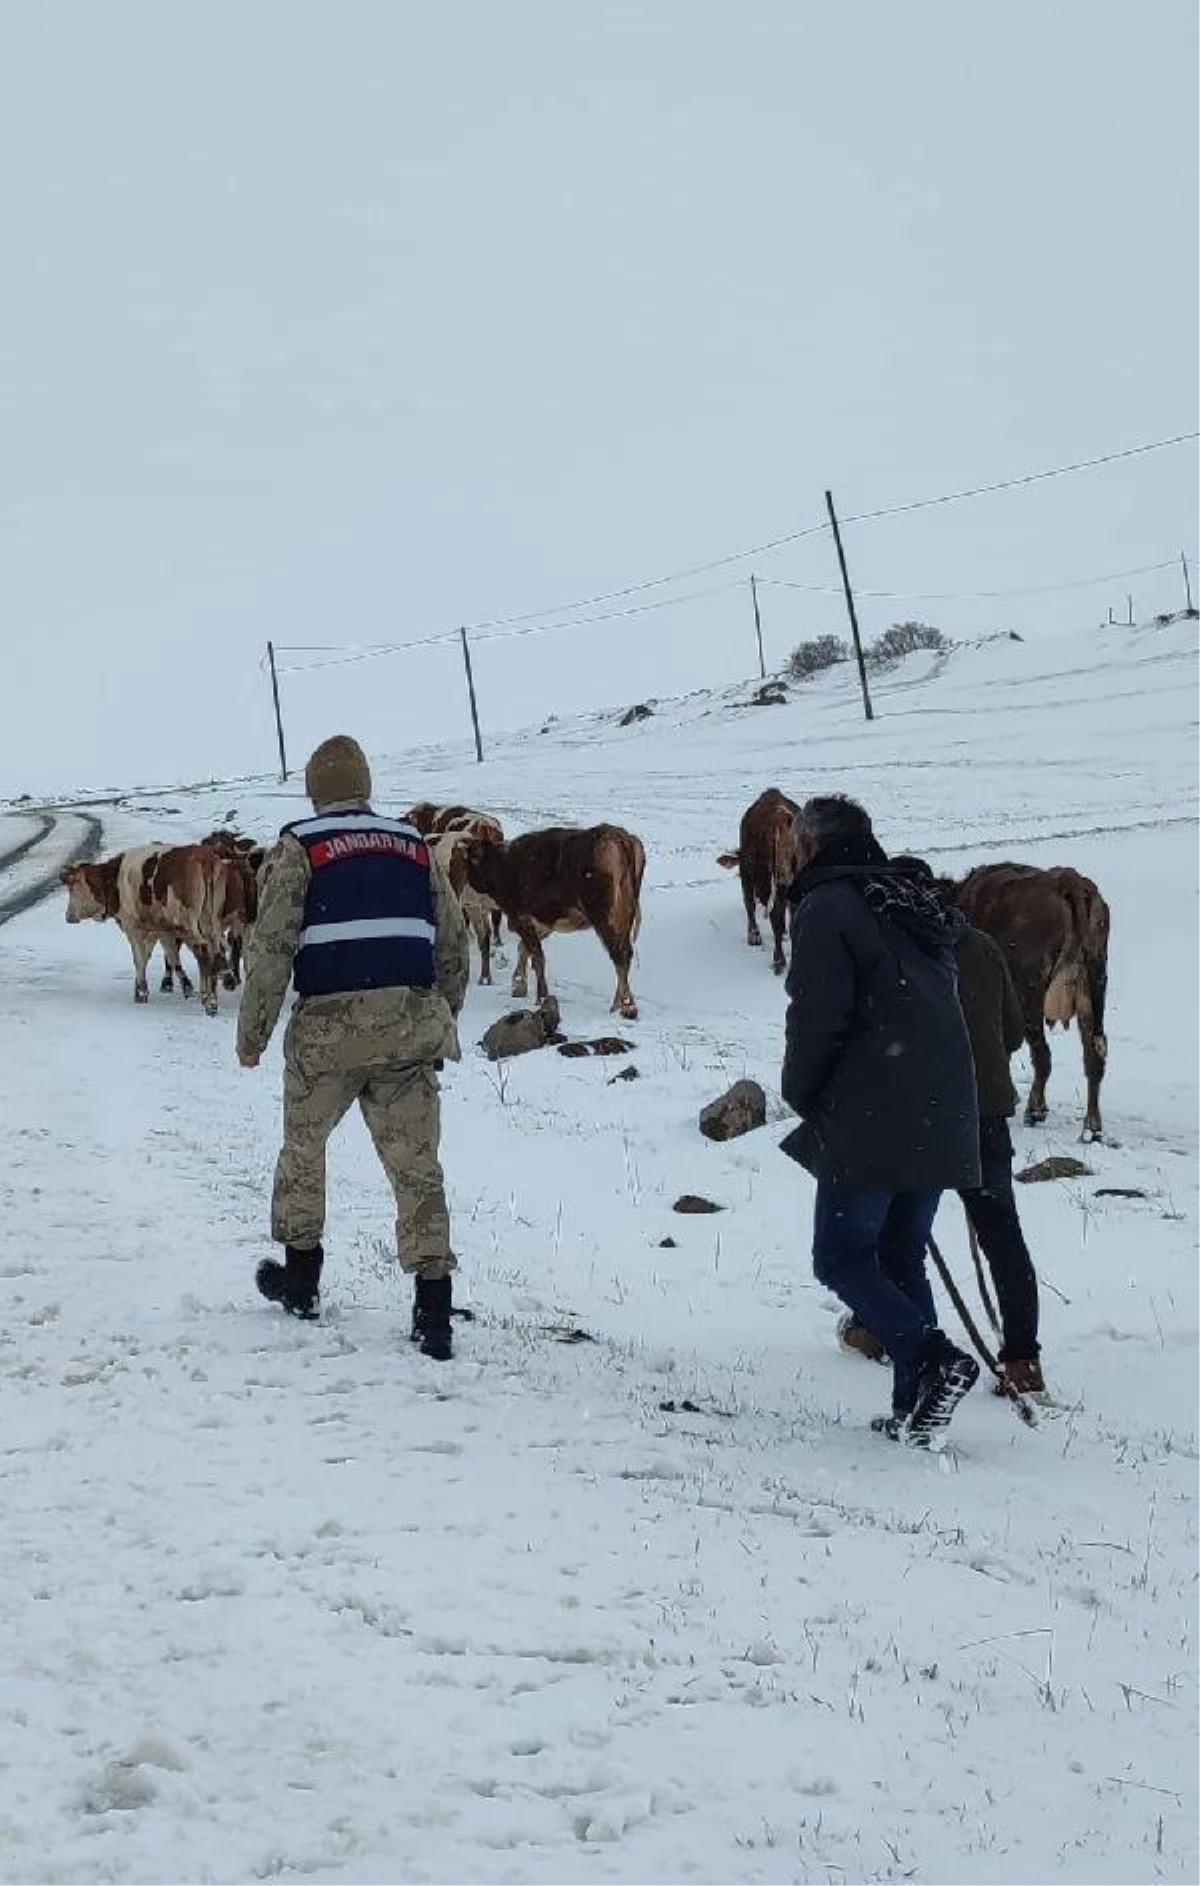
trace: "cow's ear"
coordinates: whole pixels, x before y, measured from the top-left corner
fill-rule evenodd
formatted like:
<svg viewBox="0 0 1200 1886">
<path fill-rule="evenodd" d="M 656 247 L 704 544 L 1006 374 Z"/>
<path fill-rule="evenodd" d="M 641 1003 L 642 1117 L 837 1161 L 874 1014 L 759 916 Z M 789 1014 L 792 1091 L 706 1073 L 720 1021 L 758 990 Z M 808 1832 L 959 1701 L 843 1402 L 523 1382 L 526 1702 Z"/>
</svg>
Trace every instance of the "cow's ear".
<svg viewBox="0 0 1200 1886">
<path fill-rule="evenodd" d="M 73 880 L 76 866 L 72 865 L 64 865 L 59 872 L 59 881 L 65 885 L 69 885 Z"/>
</svg>

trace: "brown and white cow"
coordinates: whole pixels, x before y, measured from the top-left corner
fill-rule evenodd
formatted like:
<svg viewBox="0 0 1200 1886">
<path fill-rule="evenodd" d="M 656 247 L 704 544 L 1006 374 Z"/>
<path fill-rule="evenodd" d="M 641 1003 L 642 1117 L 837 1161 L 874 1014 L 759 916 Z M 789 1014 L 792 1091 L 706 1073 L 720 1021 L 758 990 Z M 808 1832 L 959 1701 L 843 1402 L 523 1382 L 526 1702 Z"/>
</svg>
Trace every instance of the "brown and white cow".
<svg viewBox="0 0 1200 1886">
<path fill-rule="evenodd" d="M 458 832 L 500 843 L 504 842 L 504 833 L 499 821 L 492 816 L 462 805 L 438 805 L 431 802 L 418 802 L 404 815 L 404 819 L 424 835 L 437 835 L 448 832 Z"/>
<path fill-rule="evenodd" d="M 235 878 L 228 887 L 227 898 L 230 908 L 230 918 L 225 935 L 227 966 L 221 978 L 226 990 L 233 990 L 241 984 L 241 967 L 247 935 L 257 917 L 259 876 L 266 857 L 265 848 L 254 839 L 227 828 L 219 828 L 198 842 L 210 847 L 235 867 Z M 163 987 L 169 987 L 170 959 Z"/>
<path fill-rule="evenodd" d="M 532 960 L 539 1002 L 548 995 L 542 938 L 551 933 L 593 929 L 603 944 L 618 974 L 612 1008 L 628 1019 L 637 1019 L 637 1007 L 628 981 L 634 945 L 640 926 L 640 894 L 646 856 L 640 839 L 620 827 L 604 824 L 586 829 L 552 828 L 523 835 L 505 844 L 472 837 L 465 848 L 467 879 L 473 888 L 494 900 L 521 944 L 512 984 L 513 996 L 526 996 L 528 963 Z"/>
<path fill-rule="evenodd" d="M 795 819 L 800 808 L 776 787 L 766 789 L 746 810 L 741 818 L 738 850 L 721 853 L 716 861 L 724 868 L 739 870 L 747 921 L 747 944 L 761 948 L 762 940 L 755 907 L 760 904 L 768 912 L 774 939 L 772 967 L 777 975 L 786 969 L 783 941 L 787 912 L 787 893 L 797 871 Z"/>
<path fill-rule="evenodd" d="M 100 863 L 68 865 L 60 875 L 68 889 L 67 922 L 114 919 L 129 941 L 135 968 L 134 998 L 139 1004 L 148 1001 L 147 964 L 157 941 L 186 942 L 197 959 L 202 1004 L 209 1015 L 217 1013 L 217 978 L 224 965 L 222 938 L 231 908 L 237 906 L 236 869 L 209 847 L 193 845 L 178 847 L 149 846 L 132 849 Z"/>
<path fill-rule="evenodd" d="M 462 805 L 441 805 L 424 801 L 415 803 L 404 816 L 405 821 L 426 836 L 438 837 L 445 834 L 454 834 L 466 839 L 476 838 L 499 844 L 504 842 L 504 833 L 500 822 L 492 816 Z M 500 946 L 502 933 L 502 917 L 499 909 L 493 908 L 491 919 L 494 948 Z M 487 976 L 481 976 L 481 981 L 491 981 L 489 968 Z"/>
<path fill-rule="evenodd" d="M 1084 1139 L 1100 1138 L 1102 1130 L 1099 1095 L 1107 1061 L 1105 1012 L 1110 911 L 1096 884 L 1070 867 L 1041 868 L 1008 862 L 978 866 L 960 881 L 938 879 L 940 896 L 957 906 L 974 926 L 992 936 L 1004 952 L 1021 1005 L 1034 1076 L 1026 1107 L 1025 1122 L 1038 1125 L 1047 1117 L 1046 1089 L 1052 1063 L 1045 1027 L 1078 1022 L 1087 1088 Z"/>
<path fill-rule="evenodd" d="M 440 863 L 457 897 L 468 925 L 476 940 L 481 962 L 479 981 L 486 986 L 492 984 L 491 959 L 494 932 L 498 938 L 501 913 L 492 899 L 472 886 L 467 876 L 467 848 L 471 840 L 467 834 L 455 831 L 446 831 L 429 837 L 427 841 L 431 853 Z"/>
</svg>

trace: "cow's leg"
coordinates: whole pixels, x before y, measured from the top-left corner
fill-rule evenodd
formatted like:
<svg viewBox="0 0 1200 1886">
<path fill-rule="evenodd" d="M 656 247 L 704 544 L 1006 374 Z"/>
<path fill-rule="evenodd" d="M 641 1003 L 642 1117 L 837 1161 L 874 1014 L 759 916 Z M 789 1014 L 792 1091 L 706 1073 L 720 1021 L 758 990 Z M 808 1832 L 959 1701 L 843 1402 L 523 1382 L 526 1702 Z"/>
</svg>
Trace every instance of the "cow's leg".
<svg viewBox="0 0 1200 1886">
<path fill-rule="evenodd" d="M 227 934 L 226 966 L 222 976 L 223 986 L 229 991 L 235 990 L 241 983 L 242 940 L 240 935 L 232 931 Z"/>
<path fill-rule="evenodd" d="M 174 969 L 178 979 L 181 991 L 185 999 L 190 999 L 195 993 L 195 985 L 184 968 L 182 963 L 179 939 L 172 939 L 172 947 L 174 954 Z"/>
<path fill-rule="evenodd" d="M 773 971 L 777 974 L 783 974 L 787 968 L 783 943 L 787 914 L 787 904 L 785 891 L 781 885 L 776 885 L 770 909 L 770 919 L 774 942 L 772 965 Z"/>
<path fill-rule="evenodd" d="M 638 1019 L 638 1008 L 630 986 L 629 976 L 633 957 L 633 939 L 637 924 L 638 914 L 636 905 L 629 921 L 623 923 L 614 921 L 611 911 L 597 908 L 589 912 L 594 930 L 610 958 L 616 971 L 616 989 L 609 1011 L 618 1013 L 626 1020 Z"/>
<path fill-rule="evenodd" d="M 196 945 L 194 951 L 198 966 L 201 1003 L 206 1015 L 215 1016 L 218 1012 L 218 981 L 224 961 L 223 954 L 219 947 L 214 950 L 210 945 Z"/>
<path fill-rule="evenodd" d="M 174 981 L 177 977 L 180 990 L 185 999 L 191 997 L 194 992 L 194 986 L 183 967 L 181 959 L 180 946 L 178 938 L 165 936 L 160 939 L 166 965 L 161 987 L 163 993 L 173 993 Z"/>
<path fill-rule="evenodd" d="M 1044 1024 L 1040 1012 L 1034 1017 L 1027 1008 L 1025 1017 L 1026 1037 L 1033 1068 L 1033 1080 L 1026 1105 L 1025 1122 L 1029 1125 L 1044 1124 L 1048 1111 L 1046 1089 L 1051 1071 L 1052 1061 Z"/>
<path fill-rule="evenodd" d="M 523 998 L 527 993 L 527 973 L 529 965 L 533 966 L 538 1003 L 544 1002 L 548 998 L 544 953 L 541 939 L 535 926 L 531 924 L 522 923 L 514 925 L 520 944 L 512 986 L 512 994 Z"/>
<path fill-rule="evenodd" d="M 128 937 L 133 957 L 135 970 L 134 1003 L 143 1004 L 148 1002 L 149 996 L 147 976 L 147 966 L 154 947 L 155 939 L 140 932 L 134 932 Z"/>
<path fill-rule="evenodd" d="M 527 996 L 527 981 L 530 952 L 519 930 L 515 932 L 519 937 L 517 956 L 511 984 L 511 996 L 521 1000 Z"/>
<path fill-rule="evenodd" d="M 473 920 L 473 926 L 480 956 L 480 968 L 479 981 L 481 985 L 490 985 L 492 981 L 491 970 L 491 955 L 492 927 L 490 913 L 484 911 L 476 914 Z"/>
<path fill-rule="evenodd" d="M 1103 1130 L 1099 1102 L 1099 1092 L 1106 1068 L 1107 1044 L 1105 1035 L 1096 1026 L 1093 1016 L 1081 1009 L 1078 1014 L 1087 1090 L 1087 1105 L 1082 1138 L 1086 1141 L 1101 1139 Z"/>
<path fill-rule="evenodd" d="M 761 948 L 762 938 L 757 919 L 755 887 L 752 874 L 744 862 L 739 862 L 739 872 L 747 920 L 747 945 Z"/>
</svg>

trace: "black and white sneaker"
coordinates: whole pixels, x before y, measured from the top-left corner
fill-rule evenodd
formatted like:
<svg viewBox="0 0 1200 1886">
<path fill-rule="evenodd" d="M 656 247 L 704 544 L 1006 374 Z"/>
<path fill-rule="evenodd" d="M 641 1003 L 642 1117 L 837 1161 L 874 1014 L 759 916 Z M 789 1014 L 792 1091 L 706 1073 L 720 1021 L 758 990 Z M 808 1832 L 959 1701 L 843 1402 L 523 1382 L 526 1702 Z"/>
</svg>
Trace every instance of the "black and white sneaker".
<svg viewBox="0 0 1200 1886">
<path fill-rule="evenodd" d="M 903 1440 L 908 1415 L 903 1411 L 872 1417 L 870 1424 L 871 1431 L 894 1441 Z"/>
<path fill-rule="evenodd" d="M 917 1400 L 905 1431 L 905 1437 L 909 1445 L 927 1449 L 948 1425 L 959 1403 L 975 1384 L 979 1375 L 979 1364 L 974 1358 L 959 1350 L 938 1330 L 929 1336 L 926 1354 L 919 1371 Z"/>
</svg>

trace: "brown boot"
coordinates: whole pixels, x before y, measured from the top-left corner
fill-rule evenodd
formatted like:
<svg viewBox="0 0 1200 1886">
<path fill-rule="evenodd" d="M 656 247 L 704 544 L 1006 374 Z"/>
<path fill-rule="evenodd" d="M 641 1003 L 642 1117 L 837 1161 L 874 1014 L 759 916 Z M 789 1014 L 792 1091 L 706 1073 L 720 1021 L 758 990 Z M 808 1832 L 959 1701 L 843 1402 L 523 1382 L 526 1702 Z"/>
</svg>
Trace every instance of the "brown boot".
<svg viewBox="0 0 1200 1886">
<path fill-rule="evenodd" d="M 1045 1396 L 1047 1391 L 1039 1358 L 1019 1360 L 1007 1360 L 1001 1363 L 1001 1374 L 1017 1393 L 1033 1397 Z M 995 1385 L 995 1393 L 1002 1395 L 1006 1392 L 998 1379 Z"/>
<path fill-rule="evenodd" d="M 885 1364 L 888 1360 L 884 1347 L 869 1329 L 855 1321 L 853 1313 L 847 1312 L 839 1318 L 837 1329 L 838 1342 L 844 1349 L 861 1355 L 868 1360 Z"/>
</svg>

